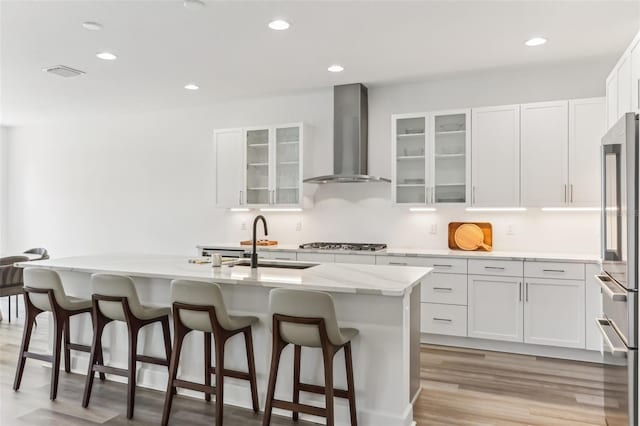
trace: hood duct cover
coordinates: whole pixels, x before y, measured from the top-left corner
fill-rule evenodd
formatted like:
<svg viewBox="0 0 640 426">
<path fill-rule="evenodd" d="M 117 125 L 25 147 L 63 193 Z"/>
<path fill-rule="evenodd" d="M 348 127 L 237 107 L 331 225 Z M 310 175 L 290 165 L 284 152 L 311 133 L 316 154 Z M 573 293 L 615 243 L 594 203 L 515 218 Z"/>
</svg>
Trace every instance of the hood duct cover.
<svg viewBox="0 0 640 426">
<path fill-rule="evenodd" d="M 391 182 L 387 179 L 368 175 L 368 94 L 367 89 L 364 85 L 358 83 L 354 84 L 334 86 L 334 124 L 333 128 L 334 164 L 334 174 L 316 177 L 303 180 L 307 183 L 351 183 L 374 182 Z"/>
</svg>

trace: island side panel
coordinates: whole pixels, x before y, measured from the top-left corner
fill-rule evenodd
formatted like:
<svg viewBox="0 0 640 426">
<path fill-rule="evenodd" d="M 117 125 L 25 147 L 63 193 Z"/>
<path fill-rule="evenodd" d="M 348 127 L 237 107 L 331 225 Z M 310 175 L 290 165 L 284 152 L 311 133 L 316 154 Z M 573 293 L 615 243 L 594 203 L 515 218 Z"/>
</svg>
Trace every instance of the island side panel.
<svg viewBox="0 0 640 426">
<path fill-rule="evenodd" d="M 421 323 L 421 285 L 419 284 L 412 288 L 409 298 L 410 309 L 409 316 L 410 327 L 409 331 L 410 347 L 410 355 L 409 362 L 410 366 L 409 379 L 409 393 L 412 404 L 418 396 L 421 389 L 420 372 L 420 341 L 421 333 L 420 329 Z"/>
</svg>

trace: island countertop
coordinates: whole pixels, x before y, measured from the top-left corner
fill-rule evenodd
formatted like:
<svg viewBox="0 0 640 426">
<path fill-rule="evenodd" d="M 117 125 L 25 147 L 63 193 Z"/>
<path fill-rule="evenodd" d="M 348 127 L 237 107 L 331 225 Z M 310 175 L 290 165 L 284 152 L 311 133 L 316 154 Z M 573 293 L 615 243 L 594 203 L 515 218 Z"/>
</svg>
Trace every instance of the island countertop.
<svg viewBox="0 0 640 426">
<path fill-rule="evenodd" d="M 260 268 L 253 270 L 246 266 L 225 266 L 214 268 L 209 264 L 197 264 L 189 263 L 189 257 L 163 255 L 111 254 L 107 255 L 81 256 L 16 263 L 20 267 L 39 267 L 58 270 L 91 273 L 107 273 L 137 277 L 172 279 L 185 279 L 215 282 L 223 284 L 254 285 L 274 288 L 283 287 L 343 293 L 374 294 L 389 296 L 403 296 L 431 272 L 433 268 L 423 267 L 321 263 L 306 269 Z"/>
</svg>

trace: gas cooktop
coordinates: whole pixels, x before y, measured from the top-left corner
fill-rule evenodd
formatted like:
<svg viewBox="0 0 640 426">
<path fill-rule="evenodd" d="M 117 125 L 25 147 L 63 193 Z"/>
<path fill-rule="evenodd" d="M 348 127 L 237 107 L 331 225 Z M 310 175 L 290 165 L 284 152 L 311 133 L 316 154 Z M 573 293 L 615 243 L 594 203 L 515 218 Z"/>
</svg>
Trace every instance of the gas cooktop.
<svg viewBox="0 0 640 426">
<path fill-rule="evenodd" d="M 340 250 L 365 251 L 377 251 L 385 249 L 388 245 L 384 244 L 355 243 L 319 242 L 314 242 L 310 243 L 306 243 L 299 246 L 300 249 L 310 249 L 333 250 Z"/>
</svg>

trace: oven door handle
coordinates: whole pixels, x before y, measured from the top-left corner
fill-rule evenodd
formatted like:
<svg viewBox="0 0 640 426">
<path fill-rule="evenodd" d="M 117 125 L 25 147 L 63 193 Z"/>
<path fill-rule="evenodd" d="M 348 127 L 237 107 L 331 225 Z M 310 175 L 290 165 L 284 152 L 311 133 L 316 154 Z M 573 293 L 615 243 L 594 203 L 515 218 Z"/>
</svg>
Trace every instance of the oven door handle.
<svg viewBox="0 0 640 426">
<path fill-rule="evenodd" d="M 596 318 L 595 320 L 603 339 L 603 343 L 607 348 L 610 354 L 615 357 L 627 357 L 628 349 L 627 347 L 619 336 L 617 332 L 610 322 L 610 321 L 604 318 Z M 612 343 L 616 341 L 617 344 Z"/>
<path fill-rule="evenodd" d="M 616 301 L 627 301 L 627 292 L 610 278 L 605 275 L 595 275 L 596 279 L 600 285 L 603 291 L 611 300 Z"/>
</svg>

